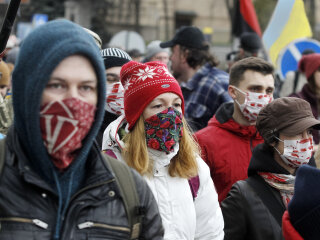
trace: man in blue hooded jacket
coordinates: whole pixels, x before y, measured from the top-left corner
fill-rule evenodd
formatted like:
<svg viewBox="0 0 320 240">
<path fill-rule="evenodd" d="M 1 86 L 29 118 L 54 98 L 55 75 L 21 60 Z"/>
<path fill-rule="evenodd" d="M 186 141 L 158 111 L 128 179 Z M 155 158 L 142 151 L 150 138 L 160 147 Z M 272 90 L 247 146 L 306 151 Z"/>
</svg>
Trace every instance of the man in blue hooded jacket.
<svg viewBox="0 0 320 240">
<path fill-rule="evenodd" d="M 1 226 L 0 239 L 97 239 L 130 239 L 130 230 L 123 200 L 112 172 L 105 163 L 98 147 L 94 142 L 103 118 L 105 98 L 105 77 L 103 61 L 93 38 L 79 26 L 66 20 L 56 20 L 35 29 L 23 42 L 13 75 L 13 102 L 15 118 L 14 123 L 6 138 L 5 161 L 1 174 L 0 189 L 0 220 Z M 144 209 L 140 236 L 145 239 L 162 239 L 163 230 L 157 206 L 152 194 L 147 185 L 136 172 L 132 171 L 141 205 Z"/>
</svg>

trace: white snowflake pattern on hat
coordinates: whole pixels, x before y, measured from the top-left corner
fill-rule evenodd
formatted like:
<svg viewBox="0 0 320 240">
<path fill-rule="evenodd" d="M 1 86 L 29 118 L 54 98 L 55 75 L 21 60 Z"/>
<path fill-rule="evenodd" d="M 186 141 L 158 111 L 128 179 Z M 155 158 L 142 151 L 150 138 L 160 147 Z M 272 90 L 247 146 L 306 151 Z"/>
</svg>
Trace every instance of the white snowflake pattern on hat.
<svg viewBox="0 0 320 240">
<path fill-rule="evenodd" d="M 171 73 L 169 72 L 168 68 L 164 67 L 161 68 L 164 70 L 164 75 L 171 77 L 173 77 Z"/>
<path fill-rule="evenodd" d="M 153 68 L 149 68 L 149 66 L 148 66 L 144 69 L 138 69 L 139 72 L 135 74 L 132 74 L 138 76 L 137 82 L 138 81 L 142 80 L 143 81 L 147 79 L 148 78 L 152 78 L 152 80 L 154 75 L 155 77 L 156 73 L 154 71 L 157 69 Z"/>
<path fill-rule="evenodd" d="M 124 88 L 125 91 L 128 90 L 131 85 L 133 85 L 133 81 L 132 83 L 128 77 L 128 80 L 127 80 L 125 85 Z"/>
</svg>

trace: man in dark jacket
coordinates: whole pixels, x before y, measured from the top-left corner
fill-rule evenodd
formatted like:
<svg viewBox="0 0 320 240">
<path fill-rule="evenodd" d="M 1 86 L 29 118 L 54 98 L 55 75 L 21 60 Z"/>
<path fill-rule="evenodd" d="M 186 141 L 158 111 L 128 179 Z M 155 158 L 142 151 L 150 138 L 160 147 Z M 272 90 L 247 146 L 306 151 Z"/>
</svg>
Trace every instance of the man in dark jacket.
<svg viewBox="0 0 320 240">
<path fill-rule="evenodd" d="M 171 68 L 174 76 L 180 83 L 185 103 L 185 112 L 184 116 L 193 130 L 196 131 L 206 127 L 210 118 L 214 115 L 219 106 L 223 103 L 232 101 L 227 91 L 229 77 L 227 73 L 217 68 L 218 63 L 215 58 L 211 55 L 209 45 L 200 29 L 196 27 L 184 26 L 179 29 L 172 40 L 159 44 L 163 48 L 171 47 L 172 53 L 170 57 L 171 63 Z"/>
<path fill-rule="evenodd" d="M 23 42 L 13 75 L 13 101 L 15 117 L 13 126 L 10 130 L 6 140 L 6 151 L 5 162 L 1 173 L 0 190 L 0 203 L 1 239 L 91 239 L 100 238 L 107 239 L 129 239 L 130 230 L 122 196 L 115 181 L 114 173 L 108 168 L 100 152 L 100 148 L 93 143 L 103 118 L 105 99 L 105 72 L 102 58 L 92 37 L 78 25 L 65 20 L 57 20 L 36 28 Z M 155 200 L 147 185 L 136 172 L 132 171 L 134 177 L 143 215 L 141 237 L 147 239 L 162 239 L 163 229 Z"/>
<path fill-rule="evenodd" d="M 274 88 L 273 68 L 272 65 L 260 58 L 251 57 L 239 61 L 235 63 L 230 72 L 230 81 L 228 89 L 230 96 L 234 99 L 234 103 L 225 103 L 220 107 L 215 115 L 209 122 L 207 127 L 197 132 L 195 136 L 198 141 L 202 151 L 202 157 L 210 167 L 211 175 L 217 190 L 220 203 L 226 197 L 231 187 L 236 181 L 246 179 L 247 177 L 247 171 L 253 148 L 264 140 L 257 133 L 255 125 L 257 115 L 259 111 L 263 106 L 271 101 Z"/>
<path fill-rule="evenodd" d="M 320 129 L 320 121 L 315 119 L 312 113 L 309 103 L 302 99 L 286 97 L 284 98 L 279 98 L 267 105 L 260 111 L 257 121 L 257 128 L 265 142 L 259 145 L 254 149 L 248 170 L 248 179 L 239 181 L 233 185 L 226 199 L 222 202 L 221 206 L 225 222 L 225 240 L 252 240 L 278 240 L 283 239 L 281 227 L 282 217 L 293 195 L 296 170 L 302 165 L 307 164 L 314 165 L 314 159 L 312 158 L 313 148 L 312 134 L 311 129 Z"/>
</svg>

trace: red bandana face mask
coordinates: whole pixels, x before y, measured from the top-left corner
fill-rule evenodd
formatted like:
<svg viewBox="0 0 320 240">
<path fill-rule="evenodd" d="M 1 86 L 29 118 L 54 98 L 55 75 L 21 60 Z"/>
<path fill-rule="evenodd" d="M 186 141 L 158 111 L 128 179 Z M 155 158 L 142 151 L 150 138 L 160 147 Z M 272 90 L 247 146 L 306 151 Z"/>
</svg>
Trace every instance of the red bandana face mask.
<svg viewBox="0 0 320 240">
<path fill-rule="evenodd" d="M 60 101 L 54 101 L 46 104 L 41 107 L 40 116 L 40 126 L 43 140 L 49 154 L 54 164 L 58 169 L 63 170 L 71 164 L 76 155 L 76 151 L 82 147 L 82 141 L 89 131 L 93 122 L 96 108 L 95 106 L 87 103 L 75 98 L 71 98 Z"/>
<path fill-rule="evenodd" d="M 176 143 L 178 143 L 182 136 L 183 132 L 182 114 L 178 111 L 171 107 L 157 114 L 150 117 L 144 121 L 145 125 L 146 137 L 147 146 L 156 150 L 166 152 L 167 154 L 173 151 L 173 148 Z"/>
</svg>

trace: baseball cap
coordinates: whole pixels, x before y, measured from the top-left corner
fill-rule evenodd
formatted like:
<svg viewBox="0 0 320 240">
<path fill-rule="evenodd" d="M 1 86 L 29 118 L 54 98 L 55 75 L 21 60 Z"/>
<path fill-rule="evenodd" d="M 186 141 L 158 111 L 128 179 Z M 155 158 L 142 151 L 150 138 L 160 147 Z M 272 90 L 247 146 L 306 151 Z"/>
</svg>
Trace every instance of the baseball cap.
<svg viewBox="0 0 320 240">
<path fill-rule="evenodd" d="M 174 45 L 178 44 L 185 47 L 193 48 L 201 50 L 207 50 L 209 49 L 209 45 L 207 41 L 205 39 L 204 35 L 200 29 L 196 27 L 192 26 L 184 26 L 180 28 L 179 28 L 176 33 L 173 39 L 169 41 L 160 43 L 160 47 L 165 48 L 173 47 Z"/>
<path fill-rule="evenodd" d="M 320 129 L 320 121 L 314 118 L 310 105 L 308 102 L 302 99 L 293 97 L 284 97 L 276 99 L 270 103 L 263 107 L 259 113 L 256 124 L 257 129 L 262 137 L 267 140 L 272 136 L 274 132 L 280 132 L 287 136 L 293 136 L 297 135 L 301 133 L 305 130 L 311 127 L 315 129 Z"/>
</svg>

